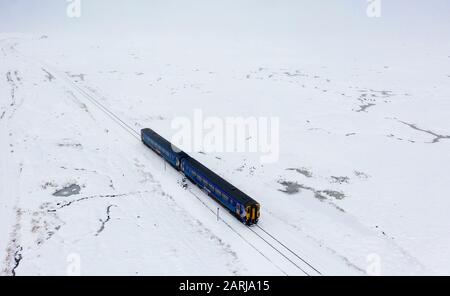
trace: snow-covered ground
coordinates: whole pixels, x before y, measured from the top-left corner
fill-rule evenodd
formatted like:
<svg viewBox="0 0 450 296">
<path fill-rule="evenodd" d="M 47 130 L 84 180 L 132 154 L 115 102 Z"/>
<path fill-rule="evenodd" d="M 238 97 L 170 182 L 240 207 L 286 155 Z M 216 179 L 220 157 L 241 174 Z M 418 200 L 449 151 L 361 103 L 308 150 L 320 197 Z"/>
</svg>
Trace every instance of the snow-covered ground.
<svg viewBox="0 0 450 296">
<path fill-rule="evenodd" d="M 79 273 L 86 275 L 288 275 L 318 274 L 304 262 L 278 244 L 277 251 L 255 234 L 258 229 L 247 228 L 222 210 L 219 221 L 216 216 L 217 204 L 191 184 L 184 188 L 183 176 L 169 167 L 103 108 L 112 112 L 135 131 L 149 126 L 170 140 L 175 132 L 170 123 L 181 116 L 192 118 L 198 108 L 207 116 L 279 117 L 280 121 L 280 156 L 277 162 L 263 165 L 255 153 L 190 153 L 196 158 L 260 202 L 262 209 L 260 226 L 324 275 L 360 275 L 379 272 L 383 275 L 449 274 L 450 270 L 450 185 L 450 40 L 450 6 L 439 0 L 433 4 L 401 7 L 401 1 L 383 7 L 383 16 L 377 20 L 366 17 L 364 0 L 357 5 L 315 4 L 311 1 L 259 2 L 249 1 L 239 7 L 196 0 L 191 8 L 178 2 L 143 4 L 142 0 L 126 6 L 95 13 L 99 6 L 85 6 L 81 19 L 48 19 L 45 26 L 11 28 L 16 22 L 10 18 L 0 19 L 0 134 L 0 273 L 4 275 L 61 275 Z M 12 4 L 0 3 L 5 12 L 17 13 Z"/>
</svg>

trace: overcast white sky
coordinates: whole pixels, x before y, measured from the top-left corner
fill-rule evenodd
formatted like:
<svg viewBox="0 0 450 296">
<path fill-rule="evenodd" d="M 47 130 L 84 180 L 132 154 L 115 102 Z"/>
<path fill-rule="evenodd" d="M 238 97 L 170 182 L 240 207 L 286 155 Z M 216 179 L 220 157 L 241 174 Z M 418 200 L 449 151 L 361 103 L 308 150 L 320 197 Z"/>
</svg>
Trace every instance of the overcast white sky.
<svg viewBox="0 0 450 296">
<path fill-rule="evenodd" d="M 68 36 L 73 37 L 94 34 L 95 38 L 114 38 L 115 42 L 126 37 L 140 36 L 134 40 L 142 40 L 144 35 L 160 42 L 158 35 L 176 41 L 184 39 L 197 44 L 197 48 L 220 44 L 230 49 L 232 44 L 253 43 L 247 48 L 259 48 L 265 44 L 276 45 L 281 49 L 286 48 L 308 50 L 313 53 L 317 47 L 333 49 L 338 52 L 378 50 L 382 45 L 384 52 L 397 52 L 388 46 L 421 46 L 426 43 L 429 48 L 450 48 L 450 0 L 421 1 L 417 0 L 380 0 L 382 5 L 381 18 L 368 18 L 366 12 L 368 0 L 221 0 L 130 0 L 126 1 L 112 0 L 82 0 L 82 18 L 76 19 L 67 17 L 66 10 L 69 3 L 65 0 L 0 0 L 0 32 L 18 32 Z"/>
<path fill-rule="evenodd" d="M 126 24 L 126 30 L 142 31 L 156 29 L 197 31 L 210 29 L 232 31 L 237 30 L 250 31 L 286 31 L 291 32 L 302 31 L 307 27 L 322 27 L 324 31 L 332 28 L 353 31 L 383 27 L 399 30 L 413 28 L 421 33 L 429 27 L 446 33 L 450 24 L 450 1 L 444 0 L 419 1 L 413 0 L 382 0 L 382 17 L 378 19 L 370 19 L 366 15 L 367 0 L 348 0 L 344 1 L 328 0 L 238 0 L 231 1 L 197 0 L 184 1 L 168 0 L 131 0 L 127 1 L 111 0 L 82 0 L 82 17 L 78 19 L 71 19 L 66 16 L 66 8 L 68 4 L 66 0 L 0 0 L 0 28 L 1 32 L 48 30 L 92 30 L 111 31 L 111 29 L 120 29 Z"/>
</svg>

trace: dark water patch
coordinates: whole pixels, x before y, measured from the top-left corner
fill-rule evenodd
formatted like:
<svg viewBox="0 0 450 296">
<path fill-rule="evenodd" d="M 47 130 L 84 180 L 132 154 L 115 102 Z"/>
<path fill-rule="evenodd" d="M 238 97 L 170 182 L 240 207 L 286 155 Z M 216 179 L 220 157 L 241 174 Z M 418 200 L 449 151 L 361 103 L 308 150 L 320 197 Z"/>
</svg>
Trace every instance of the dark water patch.
<svg viewBox="0 0 450 296">
<path fill-rule="evenodd" d="M 56 79 L 55 76 L 48 71 L 46 69 L 42 68 L 42 71 L 46 73 L 46 76 L 45 76 L 50 83 L 51 81 Z"/>
<path fill-rule="evenodd" d="M 49 213 L 54 213 L 63 208 L 69 207 L 76 203 L 98 198 L 114 198 L 127 196 L 139 194 L 149 193 L 149 191 L 137 191 L 135 192 L 126 193 L 120 194 L 115 194 L 99 195 L 87 196 L 74 200 L 69 201 L 59 202 L 54 206 L 47 206 L 46 211 Z M 165 196 L 165 193 L 161 195 Z"/>
<path fill-rule="evenodd" d="M 357 99 L 361 104 L 359 105 L 359 109 L 353 111 L 358 112 L 367 112 L 367 108 L 368 109 L 374 106 L 379 102 L 382 101 L 385 103 L 390 103 L 389 99 L 395 95 L 392 91 L 386 90 L 361 89 L 357 91 L 361 93 Z"/>
<path fill-rule="evenodd" d="M 288 168 L 285 170 L 294 171 L 298 172 L 298 173 L 303 175 L 308 178 L 314 177 L 313 176 L 312 171 L 311 173 L 308 169 L 304 168 Z"/>
<path fill-rule="evenodd" d="M 363 172 L 359 171 L 354 170 L 356 171 L 354 171 L 355 176 L 356 176 L 361 179 L 367 179 L 371 177 L 367 174 Z"/>
<path fill-rule="evenodd" d="M 106 225 L 111 219 L 111 208 L 114 207 L 118 207 L 115 205 L 109 205 L 106 210 L 106 217 L 103 221 L 103 219 L 99 219 L 101 225 L 99 229 L 96 233 L 95 236 L 98 236 L 104 230 Z"/>
<path fill-rule="evenodd" d="M 333 183 L 344 184 L 344 183 L 348 184 L 350 180 L 350 178 L 346 176 L 331 176 L 331 182 Z"/>
<path fill-rule="evenodd" d="M 80 186 L 76 184 L 72 184 L 72 185 L 66 187 L 53 193 L 53 196 L 60 197 L 67 197 L 80 194 L 81 188 Z"/>
<path fill-rule="evenodd" d="M 361 108 L 355 111 L 358 112 L 367 112 L 367 108 L 368 110 L 371 106 L 372 107 L 377 105 L 372 103 L 367 103 L 369 104 L 361 105 L 358 107 Z"/>
<path fill-rule="evenodd" d="M 287 194 L 295 194 L 299 192 L 302 187 L 301 185 L 296 182 L 285 181 L 281 181 L 278 183 L 282 185 L 286 188 L 283 190 L 278 190 Z"/>
<path fill-rule="evenodd" d="M 68 76 L 72 78 L 76 78 L 78 80 L 75 82 L 81 81 L 85 81 L 85 76 L 87 75 L 82 73 L 78 74 L 73 74 L 70 72 L 65 72 Z"/>
<path fill-rule="evenodd" d="M 12 276 L 16 276 L 16 271 L 19 266 L 21 261 L 22 261 L 23 257 L 22 253 L 21 253 L 23 249 L 20 245 L 19 247 L 16 251 L 14 255 L 14 265 L 11 271 Z"/>
<path fill-rule="evenodd" d="M 11 71 L 8 71 L 6 74 L 6 81 L 10 84 L 14 83 L 14 82 L 11 75 Z"/>
<path fill-rule="evenodd" d="M 343 193 L 338 191 L 330 190 L 322 190 L 324 191 L 320 191 L 320 192 L 325 194 L 336 199 L 341 200 L 345 198 L 347 196 Z"/>
<path fill-rule="evenodd" d="M 370 90 L 372 93 L 379 94 L 384 97 L 389 97 L 394 95 L 393 92 L 394 91 L 384 90 L 374 90 L 372 89 Z"/>
<path fill-rule="evenodd" d="M 438 134 L 430 130 L 428 130 L 420 128 L 415 124 L 405 122 L 397 119 L 397 121 L 417 131 L 418 131 L 429 134 L 430 135 L 434 137 L 432 141 L 427 143 L 432 143 L 432 144 L 440 142 L 440 140 L 445 139 L 450 139 L 450 135 L 446 135 Z"/>
<path fill-rule="evenodd" d="M 298 193 L 303 189 L 304 190 L 311 191 L 314 195 L 315 198 L 320 200 L 321 201 L 329 200 L 331 198 L 338 199 L 336 200 L 341 200 L 345 198 L 346 196 L 345 194 L 339 191 L 329 190 L 318 190 L 312 187 L 306 186 L 305 185 L 290 181 L 279 181 L 278 183 L 286 188 L 282 189 L 279 189 L 279 191 L 283 192 L 290 195 Z"/>
<path fill-rule="evenodd" d="M 14 72 L 14 76 L 15 75 L 17 81 L 20 83 L 21 81 L 21 76 L 20 78 L 19 73 L 16 69 Z"/>
<path fill-rule="evenodd" d="M 40 186 L 44 189 L 48 189 L 47 188 L 51 187 L 55 188 L 59 186 L 53 182 L 47 181 L 49 182 L 47 182 Z"/>
<path fill-rule="evenodd" d="M 302 76 L 302 75 L 301 73 L 296 71 L 295 73 L 287 72 L 288 71 L 284 72 L 285 75 L 291 77 L 295 77 Z"/>
</svg>

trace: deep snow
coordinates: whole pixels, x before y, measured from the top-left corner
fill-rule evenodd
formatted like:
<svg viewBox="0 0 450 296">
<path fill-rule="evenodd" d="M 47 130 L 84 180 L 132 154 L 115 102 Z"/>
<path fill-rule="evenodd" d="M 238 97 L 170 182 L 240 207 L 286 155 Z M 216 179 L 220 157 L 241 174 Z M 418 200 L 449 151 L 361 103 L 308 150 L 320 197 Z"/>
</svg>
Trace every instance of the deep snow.
<svg viewBox="0 0 450 296">
<path fill-rule="evenodd" d="M 90 31 L 93 20 L 86 7 L 88 26 L 73 28 L 36 29 L 34 33 L 0 33 L 0 134 L 1 171 L 0 204 L 0 272 L 5 275 L 70 275 L 76 261 L 75 271 L 87 275 L 109 274 L 120 275 L 203 275 L 304 274 L 222 209 L 219 222 L 215 214 L 217 205 L 193 185 L 183 188 L 183 176 L 172 169 L 89 100 L 91 95 L 136 130 L 150 126 L 169 139 L 174 133 L 170 123 L 179 116 L 192 117 L 195 109 L 201 109 L 206 116 L 278 116 L 280 120 L 280 160 L 272 164 L 260 164 L 258 155 L 250 153 L 210 153 L 192 152 L 193 156 L 259 201 L 263 207 L 260 225 L 324 274 L 365 274 L 379 258 L 381 274 L 448 274 L 450 259 L 449 220 L 450 106 L 450 45 L 441 34 L 450 27 L 435 5 L 436 20 L 427 24 L 436 35 L 428 36 L 423 26 L 426 16 L 416 15 L 417 24 L 404 28 L 404 19 L 393 22 L 388 8 L 378 27 L 362 13 L 361 17 L 335 18 L 338 28 L 300 27 L 296 20 L 281 17 L 290 10 L 288 5 L 274 5 L 274 12 L 266 2 L 253 16 L 246 7 L 242 8 L 230 28 L 223 26 L 230 19 L 220 18 L 215 24 L 213 15 L 234 15 L 228 4 L 220 9 L 206 4 L 194 19 L 175 12 L 168 20 L 156 19 L 148 31 L 133 22 L 116 24 L 120 33 L 106 32 L 104 20 Z M 321 11 L 307 0 L 316 19 L 332 23 L 329 16 L 349 7 Z M 272 15 L 286 21 L 269 26 Z M 173 9 L 162 5 L 154 16 Z M 370 32 L 370 37 L 355 29 L 356 24 Z M 181 21 L 178 27 L 172 22 L 178 15 Z M 202 21 L 211 21 L 211 26 L 201 27 Z M 300 11 L 297 17 L 310 19 Z M 13 22 L 5 19 L 5 28 Z"/>
</svg>

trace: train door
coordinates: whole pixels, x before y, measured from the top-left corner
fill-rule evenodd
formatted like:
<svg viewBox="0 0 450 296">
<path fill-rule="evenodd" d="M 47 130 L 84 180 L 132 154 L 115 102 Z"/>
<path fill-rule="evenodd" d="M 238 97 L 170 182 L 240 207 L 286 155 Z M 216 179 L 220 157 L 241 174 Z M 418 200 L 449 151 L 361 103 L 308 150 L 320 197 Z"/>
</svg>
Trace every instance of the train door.
<svg viewBox="0 0 450 296">
<path fill-rule="evenodd" d="M 236 216 L 242 221 L 246 221 L 246 208 L 241 204 L 237 204 L 236 207 Z"/>
</svg>

